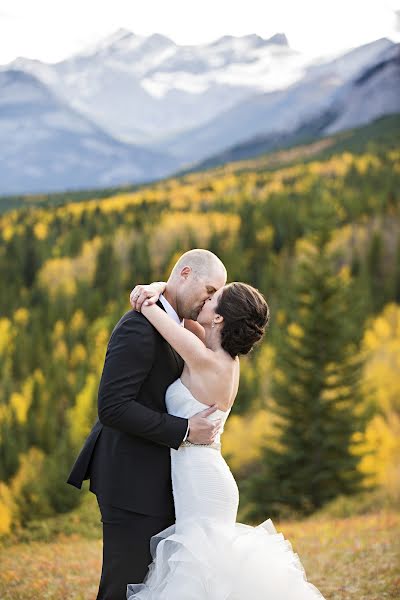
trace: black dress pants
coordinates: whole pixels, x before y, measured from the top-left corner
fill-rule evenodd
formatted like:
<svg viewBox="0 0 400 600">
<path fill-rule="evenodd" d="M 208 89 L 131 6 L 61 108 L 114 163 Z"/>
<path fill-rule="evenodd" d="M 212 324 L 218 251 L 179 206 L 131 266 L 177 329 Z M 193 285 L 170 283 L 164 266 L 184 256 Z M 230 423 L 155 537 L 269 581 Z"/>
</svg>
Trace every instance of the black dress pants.
<svg viewBox="0 0 400 600">
<path fill-rule="evenodd" d="M 126 590 L 128 583 L 142 583 L 152 559 L 149 544 L 151 536 L 161 531 L 175 522 L 171 517 L 158 517 L 141 514 L 113 506 L 102 501 L 101 497 L 96 498 L 100 509 L 103 526 L 103 559 L 102 570 L 97 600 L 126 600 Z"/>
</svg>

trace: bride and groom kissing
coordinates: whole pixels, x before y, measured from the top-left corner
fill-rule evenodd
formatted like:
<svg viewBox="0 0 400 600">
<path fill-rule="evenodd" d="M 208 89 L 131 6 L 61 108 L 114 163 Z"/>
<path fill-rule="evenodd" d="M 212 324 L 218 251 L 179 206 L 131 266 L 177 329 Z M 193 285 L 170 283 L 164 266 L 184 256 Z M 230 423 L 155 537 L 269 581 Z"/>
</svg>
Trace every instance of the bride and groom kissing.
<svg viewBox="0 0 400 600">
<path fill-rule="evenodd" d="M 85 478 L 90 480 L 89 489 L 96 495 L 103 526 L 103 561 L 97 600 L 285 600 L 311 600 L 324 597 L 307 579 L 299 557 L 269 519 L 255 527 L 236 522 L 239 494 L 235 480 L 221 453 L 221 435 L 238 391 L 239 381 L 239 356 L 247 354 L 262 337 L 269 322 L 269 307 L 263 295 L 251 285 L 238 282 L 227 284 L 227 272 L 221 260 L 209 250 L 193 249 L 182 255 L 173 268 L 168 281 L 136 286 L 130 296 L 132 309 L 123 315 L 111 333 L 98 392 L 98 417 L 71 470 L 67 482 L 80 489 Z"/>
</svg>

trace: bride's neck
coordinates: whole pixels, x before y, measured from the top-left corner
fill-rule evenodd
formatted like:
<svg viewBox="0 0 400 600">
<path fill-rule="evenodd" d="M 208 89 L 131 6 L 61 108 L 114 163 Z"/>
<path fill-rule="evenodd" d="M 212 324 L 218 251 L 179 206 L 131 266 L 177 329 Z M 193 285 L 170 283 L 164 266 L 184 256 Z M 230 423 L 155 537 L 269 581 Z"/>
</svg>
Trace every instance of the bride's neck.
<svg viewBox="0 0 400 600">
<path fill-rule="evenodd" d="M 213 351 L 217 351 L 221 349 L 221 344 L 220 335 L 217 329 L 209 327 L 205 327 L 205 338 L 204 342 L 207 348 L 212 350 Z"/>
</svg>

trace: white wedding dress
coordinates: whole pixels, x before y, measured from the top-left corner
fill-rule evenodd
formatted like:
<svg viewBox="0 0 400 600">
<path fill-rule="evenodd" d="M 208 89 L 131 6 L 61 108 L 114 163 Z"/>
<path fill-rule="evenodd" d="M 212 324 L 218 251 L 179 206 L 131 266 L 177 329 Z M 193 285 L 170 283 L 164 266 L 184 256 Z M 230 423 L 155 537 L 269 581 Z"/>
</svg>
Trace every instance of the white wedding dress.
<svg viewBox="0 0 400 600">
<path fill-rule="evenodd" d="M 278 534 L 270 518 L 255 527 L 236 522 L 239 497 L 237 485 L 229 467 L 217 448 L 204 446 L 182 446 L 177 450 L 171 448 L 171 469 L 176 518 L 176 523 L 151 538 L 150 548 L 153 559 L 144 583 L 128 583 L 126 600 L 325 600 L 316 587 L 307 581 L 305 571 L 297 554 L 293 553 L 291 543 L 285 539 L 282 533 Z M 167 410 L 170 414 L 187 418 L 205 408 L 204 404 L 196 400 L 179 378 L 169 386 L 166 395 Z M 222 426 L 215 442 L 220 442 L 220 436 L 229 413 L 218 410 L 208 417 L 213 420 L 222 417 Z"/>
</svg>

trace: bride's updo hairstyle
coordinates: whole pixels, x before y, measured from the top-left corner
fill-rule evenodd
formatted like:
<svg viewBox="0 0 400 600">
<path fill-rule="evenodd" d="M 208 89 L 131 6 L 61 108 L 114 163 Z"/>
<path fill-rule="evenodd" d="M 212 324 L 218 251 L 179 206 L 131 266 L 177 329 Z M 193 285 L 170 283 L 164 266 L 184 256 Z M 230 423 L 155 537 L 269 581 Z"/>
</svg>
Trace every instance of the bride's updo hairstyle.
<svg viewBox="0 0 400 600">
<path fill-rule="evenodd" d="M 270 314 L 268 305 L 263 295 L 256 289 L 250 285 L 239 282 L 233 282 L 225 286 L 219 300 L 215 313 L 221 315 L 224 319 L 222 324 L 221 339 L 221 345 L 224 350 L 230 354 L 233 358 L 240 354 L 244 355 L 250 352 L 254 345 L 263 337 L 265 330 L 269 323 Z"/>
</svg>

